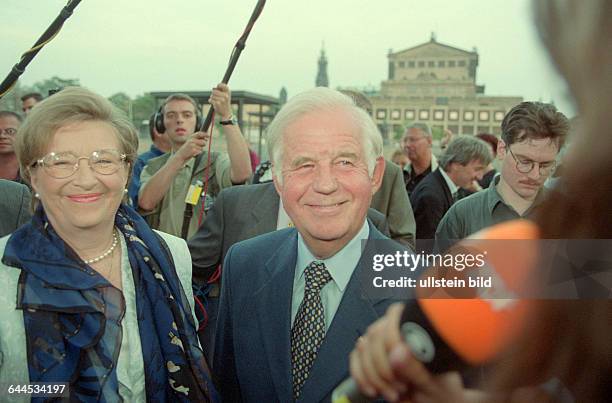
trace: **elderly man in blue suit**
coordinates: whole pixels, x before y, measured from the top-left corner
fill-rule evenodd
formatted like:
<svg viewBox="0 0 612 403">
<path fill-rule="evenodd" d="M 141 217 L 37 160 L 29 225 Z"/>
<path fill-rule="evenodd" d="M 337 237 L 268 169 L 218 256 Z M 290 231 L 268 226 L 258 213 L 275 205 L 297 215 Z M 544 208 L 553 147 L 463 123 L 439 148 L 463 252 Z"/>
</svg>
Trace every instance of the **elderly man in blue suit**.
<svg viewBox="0 0 612 403">
<path fill-rule="evenodd" d="M 372 196 L 380 186 L 385 164 L 382 154 L 382 139 L 372 119 L 349 98 L 339 92 L 325 88 L 316 88 L 296 96 L 283 107 L 268 128 L 267 146 L 273 163 L 273 180 L 283 206 L 295 226 L 264 235 L 236 244 L 229 250 L 225 260 L 213 367 L 224 402 L 328 402 L 334 387 L 348 375 L 348 356 L 358 338 L 374 320 L 383 315 L 392 300 L 369 298 L 361 273 L 373 268 L 368 252 L 376 242 L 376 253 L 390 253 L 402 246 L 387 240 L 366 218 Z"/>
</svg>

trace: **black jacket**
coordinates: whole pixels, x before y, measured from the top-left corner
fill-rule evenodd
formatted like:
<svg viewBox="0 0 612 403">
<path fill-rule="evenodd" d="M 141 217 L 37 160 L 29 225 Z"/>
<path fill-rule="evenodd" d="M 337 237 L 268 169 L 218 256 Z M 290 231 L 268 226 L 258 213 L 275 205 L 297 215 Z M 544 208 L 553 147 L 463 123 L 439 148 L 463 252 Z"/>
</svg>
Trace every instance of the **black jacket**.
<svg viewBox="0 0 612 403">
<path fill-rule="evenodd" d="M 440 171 L 443 168 L 439 168 L 428 175 L 419 183 L 410 196 L 411 202 L 414 212 L 416 224 L 416 234 L 417 240 L 430 239 L 434 239 L 437 226 L 446 212 L 453 203 L 453 198 L 446 182 Z"/>
</svg>

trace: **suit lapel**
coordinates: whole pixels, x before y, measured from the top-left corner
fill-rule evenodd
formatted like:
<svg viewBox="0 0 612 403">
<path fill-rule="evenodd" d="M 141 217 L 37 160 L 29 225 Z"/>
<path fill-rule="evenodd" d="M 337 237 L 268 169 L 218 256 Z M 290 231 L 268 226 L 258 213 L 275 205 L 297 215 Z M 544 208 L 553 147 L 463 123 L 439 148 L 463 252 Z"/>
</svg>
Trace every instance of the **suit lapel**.
<svg viewBox="0 0 612 403">
<path fill-rule="evenodd" d="M 361 277 L 359 272 L 363 270 L 371 270 L 371 253 L 367 252 L 373 247 L 367 244 L 365 250 L 360 259 L 348 284 L 332 323 L 326 335 L 303 389 L 299 402 L 319 402 L 329 394 L 338 383 L 348 376 L 348 359 L 358 337 L 366 332 L 368 326 L 380 317 L 375 307 L 378 305 L 387 302 L 387 299 L 373 301 L 362 294 L 365 287 L 361 285 Z M 387 239 L 370 224 L 370 239 Z"/>
<path fill-rule="evenodd" d="M 291 311 L 291 305 L 295 267 L 297 254 L 297 231 L 291 230 L 287 238 L 279 247 L 277 251 L 265 265 L 269 276 L 266 282 L 253 296 L 256 302 L 265 353 L 268 359 L 271 375 L 280 402 L 293 401 L 291 363 L 290 333 Z"/>
<path fill-rule="evenodd" d="M 444 178 L 438 169 L 435 173 L 436 173 L 436 177 L 438 184 L 442 190 L 444 194 L 447 204 L 447 206 L 451 206 L 453 203 L 453 198 L 449 188 Z M 441 169 L 443 168 L 438 168 Z"/>
<path fill-rule="evenodd" d="M 279 197 L 272 182 L 261 185 L 261 195 L 259 199 L 252 202 L 257 203 L 251 211 L 255 224 L 253 228 L 253 236 L 275 231 L 278 217 Z"/>
</svg>

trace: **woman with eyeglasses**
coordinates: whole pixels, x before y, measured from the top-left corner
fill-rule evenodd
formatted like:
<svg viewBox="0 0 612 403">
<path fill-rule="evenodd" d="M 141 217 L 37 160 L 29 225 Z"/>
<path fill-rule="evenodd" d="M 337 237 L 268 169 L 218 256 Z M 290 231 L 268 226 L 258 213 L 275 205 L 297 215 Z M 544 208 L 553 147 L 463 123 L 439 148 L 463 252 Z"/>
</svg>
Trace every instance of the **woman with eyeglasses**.
<svg viewBox="0 0 612 403">
<path fill-rule="evenodd" d="M 19 130 L 15 140 L 22 176 L 33 188 L 35 212 L 31 221 L 9 236 L 0 239 L 0 283 L 4 289 L 0 296 L 0 385 L 14 388 L 0 391 L 3 397 L 30 399 L 25 393 L 33 392 L 32 401 L 41 401 L 61 394 L 73 401 L 157 401 L 217 401 L 208 368 L 198 343 L 191 304 L 191 263 L 186 243 L 178 238 L 151 230 L 135 211 L 122 202 L 138 144 L 137 133 L 129 121 L 106 99 L 83 88 L 67 88 L 37 105 Z"/>
</svg>

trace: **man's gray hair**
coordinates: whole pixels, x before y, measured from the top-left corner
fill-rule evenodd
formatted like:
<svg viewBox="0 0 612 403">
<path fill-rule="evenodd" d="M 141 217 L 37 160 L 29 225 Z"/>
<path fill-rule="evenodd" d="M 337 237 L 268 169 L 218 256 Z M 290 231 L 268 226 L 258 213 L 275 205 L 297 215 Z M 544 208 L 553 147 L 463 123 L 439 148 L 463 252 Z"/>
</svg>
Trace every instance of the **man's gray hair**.
<svg viewBox="0 0 612 403">
<path fill-rule="evenodd" d="M 424 135 L 430 138 L 431 140 L 432 136 L 432 132 L 428 124 L 422 123 L 414 123 L 407 127 L 406 132 L 406 133 L 411 129 L 417 129 L 422 131 Z"/>
<path fill-rule="evenodd" d="M 458 135 L 448 145 L 445 151 L 438 159 L 439 165 L 446 170 L 450 164 L 454 162 L 462 165 L 466 165 L 472 161 L 476 160 L 487 166 L 493 159 L 491 148 L 486 142 L 476 137 L 465 135 Z"/>
<path fill-rule="evenodd" d="M 357 107 L 353 99 L 337 91 L 324 87 L 317 87 L 294 96 L 282 107 L 268 127 L 266 137 L 269 157 L 272 162 L 274 174 L 282 181 L 283 138 L 287 127 L 301 117 L 308 113 L 320 111 L 327 111 L 335 109 L 342 109 L 348 112 L 354 120 L 355 124 L 360 130 L 363 142 L 364 159 L 367 164 L 369 175 L 373 173 L 377 157 L 383 156 L 383 144 L 382 137 L 376 125 L 370 116 L 362 109 Z"/>
</svg>

